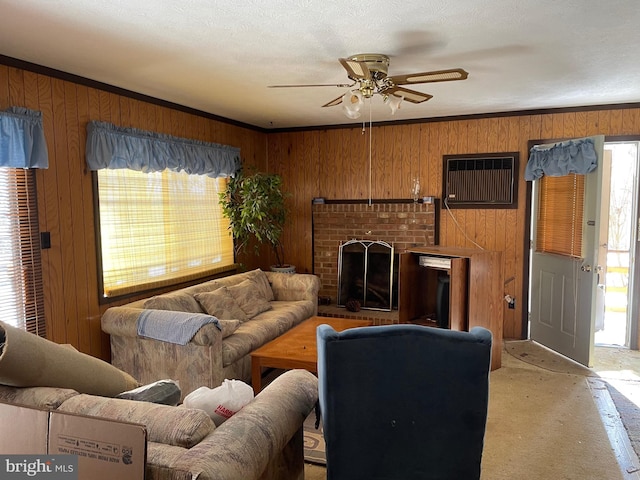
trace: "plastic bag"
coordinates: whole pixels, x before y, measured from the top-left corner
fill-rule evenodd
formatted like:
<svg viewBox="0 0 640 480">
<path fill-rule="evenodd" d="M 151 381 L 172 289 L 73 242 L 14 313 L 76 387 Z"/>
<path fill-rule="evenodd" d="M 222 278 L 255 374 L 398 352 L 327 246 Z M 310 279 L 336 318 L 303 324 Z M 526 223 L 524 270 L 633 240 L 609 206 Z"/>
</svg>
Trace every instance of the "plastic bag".
<svg viewBox="0 0 640 480">
<path fill-rule="evenodd" d="M 240 410 L 244 406 L 253 400 L 254 396 L 252 387 L 241 381 L 225 379 L 222 384 L 218 387 L 211 389 L 205 386 L 200 387 L 189 394 L 184 398 L 183 405 L 189 408 L 195 408 L 203 410 L 211 417 L 216 426 L 220 426 L 225 421 Z"/>
</svg>

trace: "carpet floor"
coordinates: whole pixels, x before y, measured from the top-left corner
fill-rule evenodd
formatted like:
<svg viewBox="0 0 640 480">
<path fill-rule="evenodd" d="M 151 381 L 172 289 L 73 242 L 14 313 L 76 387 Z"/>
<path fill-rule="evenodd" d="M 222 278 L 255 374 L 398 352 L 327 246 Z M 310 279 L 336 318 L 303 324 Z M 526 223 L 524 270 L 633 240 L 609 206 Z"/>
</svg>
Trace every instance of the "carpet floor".
<svg viewBox="0 0 640 480">
<path fill-rule="evenodd" d="M 606 387 L 619 415 L 635 454 L 640 456 L 640 352 L 617 347 L 596 347 L 594 355 L 594 368 L 588 368 L 570 360 L 532 341 L 511 341 L 505 343 L 505 352 L 512 357 L 526 364 L 553 372 L 580 375 L 598 380 L 602 385 Z"/>
<path fill-rule="evenodd" d="M 578 480 L 612 480 L 624 478 L 618 464 L 586 378 L 598 374 L 532 342 L 506 342 L 502 368 L 491 373 L 490 399 L 482 467 L 482 480 L 528 480 L 549 479 Z M 322 465 L 324 444 L 321 433 L 312 427 L 316 416 L 312 414 L 313 419 L 307 419 L 305 431 L 305 445 L 307 457 L 304 476 L 308 480 L 325 480 L 327 471 Z"/>
</svg>

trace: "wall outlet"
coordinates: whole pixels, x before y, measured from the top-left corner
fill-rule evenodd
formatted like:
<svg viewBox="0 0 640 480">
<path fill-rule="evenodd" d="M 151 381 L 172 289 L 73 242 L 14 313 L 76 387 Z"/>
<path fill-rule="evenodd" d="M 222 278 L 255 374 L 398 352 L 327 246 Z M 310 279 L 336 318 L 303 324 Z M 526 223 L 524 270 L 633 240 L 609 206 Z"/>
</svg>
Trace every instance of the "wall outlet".
<svg viewBox="0 0 640 480">
<path fill-rule="evenodd" d="M 508 294 L 507 293 L 504 297 L 505 300 L 508 304 L 508 308 L 511 309 L 515 309 L 515 298 L 511 296 Z"/>
</svg>

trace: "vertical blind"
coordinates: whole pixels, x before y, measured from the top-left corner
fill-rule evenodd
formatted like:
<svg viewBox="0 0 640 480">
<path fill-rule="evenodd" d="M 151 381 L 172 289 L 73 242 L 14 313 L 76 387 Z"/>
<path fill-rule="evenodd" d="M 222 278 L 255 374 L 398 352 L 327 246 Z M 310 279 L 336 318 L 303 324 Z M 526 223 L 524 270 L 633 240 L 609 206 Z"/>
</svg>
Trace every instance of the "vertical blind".
<svg viewBox="0 0 640 480">
<path fill-rule="evenodd" d="M 227 186 L 225 179 L 165 170 L 161 172 L 145 173 L 128 169 L 102 169 L 97 172 L 98 185 L 103 291 L 104 297 L 112 297 L 147 290 L 194 279 L 220 271 L 234 264 L 233 242 L 228 229 L 228 221 L 222 214 L 217 195 Z"/>
<path fill-rule="evenodd" d="M 46 336 L 45 325 L 43 283 L 41 269 L 40 240 L 39 236 L 35 179 L 35 171 L 19 168 L 0 168 L 0 319 L 11 325 L 41 336 Z"/>
<path fill-rule="evenodd" d="M 539 203 L 535 244 L 536 252 L 550 253 L 575 257 L 582 257 L 582 233 L 584 205 L 585 175 L 570 174 L 565 176 L 556 177 L 544 176 L 538 180 L 540 182 Z"/>
</svg>

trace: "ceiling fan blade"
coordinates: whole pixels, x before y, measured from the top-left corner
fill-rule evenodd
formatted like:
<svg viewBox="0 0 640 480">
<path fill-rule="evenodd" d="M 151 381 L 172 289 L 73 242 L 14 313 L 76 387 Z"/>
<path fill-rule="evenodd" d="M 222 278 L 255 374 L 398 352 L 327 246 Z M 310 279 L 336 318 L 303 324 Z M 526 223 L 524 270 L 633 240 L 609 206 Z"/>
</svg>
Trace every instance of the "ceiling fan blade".
<svg viewBox="0 0 640 480">
<path fill-rule="evenodd" d="M 434 97 L 431 95 L 397 86 L 393 86 L 388 88 L 384 92 L 384 94 L 390 94 L 394 95 L 398 97 L 403 97 L 405 101 L 417 104 L 428 100 Z"/>
<path fill-rule="evenodd" d="M 343 95 L 342 95 L 322 106 L 323 107 L 328 107 L 340 105 L 338 104 L 342 103 L 342 101 Z"/>
<path fill-rule="evenodd" d="M 301 84 L 279 85 L 271 85 L 266 88 L 287 88 L 310 87 L 330 87 L 349 88 L 355 85 L 355 83 L 351 84 Z"/>
<path fill-rule="evenodd" d="M 350 78 L 357 81 L 360 80 L 366 80 L 371 79 L 371 73 L 368 67 L 365 62 L 357 61 L 343 58 L 339 58 L 340 63 L 341 63 L 347 72 L 349 77 Z"/>
<path fill-rule="evenodd" d="M 396 85 L 426 83 L 449 81 L 462 80 L 468 78 L 468 72 L 459 68 L 451 69 L 425 72 L 403 75 L 396 75 L 388 78 Z"/>
</svg>

